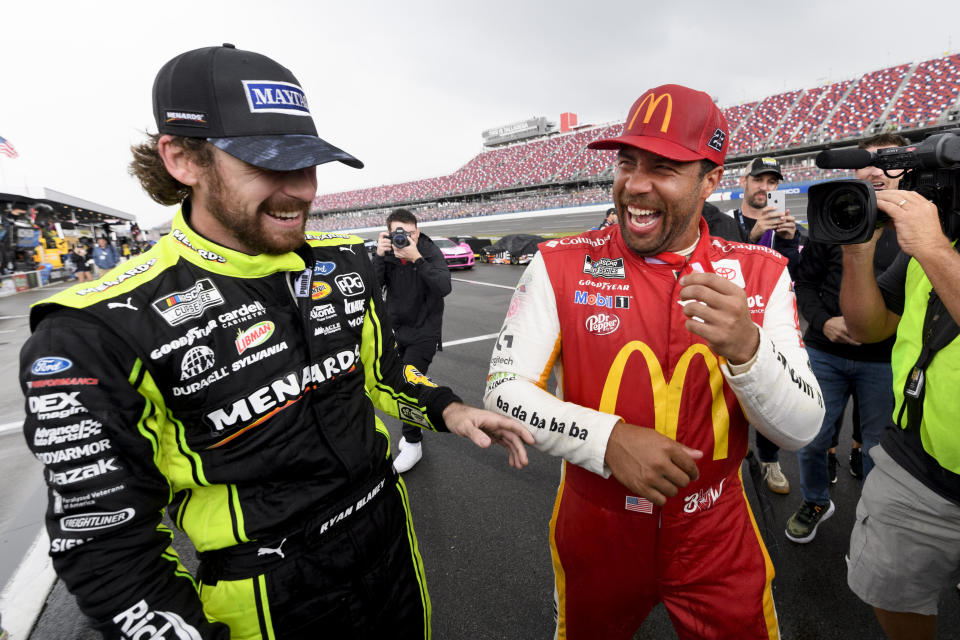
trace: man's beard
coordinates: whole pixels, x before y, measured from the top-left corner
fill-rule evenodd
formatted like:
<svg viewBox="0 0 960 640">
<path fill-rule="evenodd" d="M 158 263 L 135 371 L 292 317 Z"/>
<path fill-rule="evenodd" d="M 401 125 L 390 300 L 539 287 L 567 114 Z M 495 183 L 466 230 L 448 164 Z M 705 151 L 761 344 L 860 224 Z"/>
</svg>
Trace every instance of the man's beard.
<svg viewBox="0 0 960 640">
<path fill-rule="evenodd" d="M 281 255 L 292 251 L 304 243 L 305 224 L 310 203 L 287 197 L 273 196 L 260 204 L 253 214 L 244 213 L 241 204 L 232 200 L 224 187 L 218 168 L 214 166 L 209 169 L 209 191 L 205 205 L 212 216 L 227 231 L 251 254 Z M 268 212 L 297 212 L 303 214 L 299 228 L 287 230 L 272 234 L 265 232 L 263 221 Z"/>
</svg>

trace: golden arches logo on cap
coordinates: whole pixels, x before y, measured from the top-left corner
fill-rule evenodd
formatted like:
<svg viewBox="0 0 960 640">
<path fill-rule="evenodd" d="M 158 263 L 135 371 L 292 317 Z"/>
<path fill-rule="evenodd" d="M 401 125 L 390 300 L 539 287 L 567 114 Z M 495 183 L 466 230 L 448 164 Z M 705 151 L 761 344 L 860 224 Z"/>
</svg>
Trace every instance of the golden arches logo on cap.
<svg viewBox="0 0 960 640">
<path fill-rule="evenodd" d="M 633 129 L 636 120 L 644 106 L 646 106 L 646 111 L 642 121 L 643 124 L 649 124 L 652 117 L 662 100 L 666 100 L 666 104 L 661 122 L 660 131 L 663 133 L 667 133 L 672 115 L 673 107 L 673 100 L 672 95 L 668 92 L 657 96 L 654 91 L 649 91 L 642 99 L 638 105 L 627 127 L 628 131 Z"/>
</svg>

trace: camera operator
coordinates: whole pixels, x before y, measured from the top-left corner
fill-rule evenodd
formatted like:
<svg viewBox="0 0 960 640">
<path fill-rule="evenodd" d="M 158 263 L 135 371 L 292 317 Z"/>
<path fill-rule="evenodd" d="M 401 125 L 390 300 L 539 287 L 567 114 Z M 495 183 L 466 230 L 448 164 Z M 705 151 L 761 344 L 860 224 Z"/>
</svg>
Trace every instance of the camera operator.
<svg viewBox="0 0 960 640">
<path fill-rule="evenodd" d="M 750 243 L 764 245 L 777 251 L 788 259 L 788 271 L 794 279 L 800 258 L 800 236 L 797 231 L 795 220 L 788 209 L 782 214 L 773 206 L 768 205 L 768 193 L 775 191 L 783 177 L 779 163 L 774 157 L 758 157 L 751 161 L 744 170 L 740 183 L 743 190 L 743 202 L 740 208 L 733 210 L 733 216 Z M 760 433 L 756 433 L 755 442 L 765 482 L 770 490 L 778 494 L 789 494 L 790 484 L 779 465 L 779 448 Z"/>
<path fill-rule="evenodd" d="M 855 440 L 864 444 L 850 453 L 851 473 L 855 473 L 857 460 L 862 460 L 862 476 L 867 476 L 874 465 L 868 451 L 879 442 L 893 406 L 893 398 L 890 359 L 893 337 L 874 344 L 863 344 L 850 336 L 839 305 L 839 294 L 842 275 L 842 251 L 839 245 L 810 241 L 804 248 L 796 277 L 795 288 L 799 310 L 809 324 L 803 338 L 814 372 L 822 390 L 826 411 L 818 436 L 798 452 L 803 502 L 786 524 L 786 535 L 792 542 L 807 543 L 814 539 L 819 525 L 834 513 L 829 488 L 835 477 L 836 453 L 828 453 L 835 446 L 844 411 L 851 395 L 855 393 L 859 402 L 860 434 Z M 894 228 L 884 230 L 874 258 L 873 273 L 878 276 L 889 267 L 900 253 Z M 869 181 L 876 192 L 898 188 L 902 171 L 890 177 L 874 166 L 856 170 L 856 178 Z M 906 145 L 908 141 L 900 135 L 886 133 L 862 140 L 857 147 L 869 151 Z"/>
<path fill-rule="evenodd" d="M 952 245 L 958 237 L 957 216 L 949 211 L 945 234 L 935 205 L 914 191 L 886 190 L 876 193 L 877 208 L 891 218 L 903 252 L 878 280 L 874 278 L 873 262 L 879 231 L 863 244 L 844 245 L 840 304 L 850 336 L 860 342 L 879 342 L 897 333 L 892 353 L 893 392 L 895 397 L 894 422 L 871 453 L 875 467 L 865 482 L 850 543 L 848 577 L 850 588 L 873 608 L 888 638 L 934 639 L 939 591 L 960 581 L 960 400 L 956 394 L 960 384 L 960 340 L 956 336 L 956 323 L 960 316 L 960 256 Z"/>
<path fill-rule="evenodd" d="M 389 215 L 386 222 L 387 231 L 380 233 L 373 262 L 379 282 L 385 287 L 387 311 L 393 325 L 401 361 L 415 368 L 424 375 L 441 343 L 442 318 L 444 307 L 443 297 L 452 291 L 451 277 L 442 253 L 432 240 L 418 229 L 416 217 L 409 210 L 397 209 Z M 400 473 L 406 472 L 422 459 L 422 429 L 403 422 L 402 437 L 398 445 L 399 452 L 394 461 L 394 467 Z"/>
</svg>

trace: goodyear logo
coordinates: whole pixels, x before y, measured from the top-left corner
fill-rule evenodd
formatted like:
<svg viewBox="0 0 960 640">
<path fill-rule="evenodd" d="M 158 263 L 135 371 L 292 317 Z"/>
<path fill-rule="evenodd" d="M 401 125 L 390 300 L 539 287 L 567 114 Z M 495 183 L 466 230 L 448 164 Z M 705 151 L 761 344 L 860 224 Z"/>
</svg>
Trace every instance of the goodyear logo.
<svg viewBox="0 0 960 640">
<path fill-rule="evenodd" d="M 291 115 L 309 116 L 310 114 L 305 94 L 299 86 L 287 82 L 273 81 L 244 80 L 242 82 L 251 113 L 277 113 Z"/>
</svg>

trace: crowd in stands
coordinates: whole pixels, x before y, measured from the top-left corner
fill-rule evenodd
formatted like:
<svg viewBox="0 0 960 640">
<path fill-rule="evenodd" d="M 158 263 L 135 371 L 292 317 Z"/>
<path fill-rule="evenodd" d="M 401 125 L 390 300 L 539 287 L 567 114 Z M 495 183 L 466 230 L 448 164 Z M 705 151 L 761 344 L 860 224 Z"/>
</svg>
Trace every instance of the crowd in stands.
<svg viewBox="0 0 960 640">
<path fill-rule="evenodd" d="M 860 77 L 810 89 L 789 91 L 754 102 L 723 108 L 731 134 L 730 159 L 735 166 L 737 156 L 782 150 L 786 148 L 859 137 L 870 129 L 900 130 L 936 124 L 956 116 L 960 81 L 960 53 L 915 64 L 903 64 L 868 73 Z M 422 204 L 478 194 L 493 194 L 504 189 L 558 187 L 612 179 L 613 151 L 586 151 L 586 144 L 598 138 L 619 136 L 622 123 L 586 127 L 485 150 L 452 174 L 428 179 L 317 196 L 311 212 L 337 222 L 336 228 L 351 228 L 372 214 L 397 206 L 443 209 L 446 217 L 448 205 Z M 797 165 L 786 178 L 787 182 L 821 179 L 828 176 L 811 166 Z M 485 215 L 488 205 L 469 204 L 458 210 L 471 212 L 464 215 Z M 721 182 L 721 190 L 734 188 L 740 175 L 731 173 Z M 576 204 L 581 192 L 570 193 L 569 200 Z"/>
</svg>

